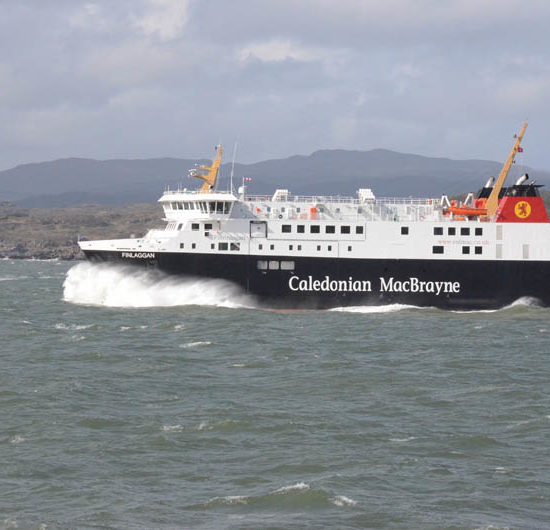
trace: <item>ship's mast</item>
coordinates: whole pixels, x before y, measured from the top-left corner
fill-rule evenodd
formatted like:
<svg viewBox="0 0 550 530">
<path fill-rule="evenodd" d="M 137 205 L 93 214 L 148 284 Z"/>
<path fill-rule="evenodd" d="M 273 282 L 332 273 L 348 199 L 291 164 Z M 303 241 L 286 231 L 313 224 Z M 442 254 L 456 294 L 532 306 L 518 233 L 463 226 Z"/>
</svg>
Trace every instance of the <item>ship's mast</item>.
<svg viewBox="0 0 550 530">
<path fill-rule="evenodd" d="M 215 185 L 218 174 L 219 167 L 221 162 L 223 151 L 222 145 L 221 144 L 215 147 L 217 154 L 210 167 L 203 165 L 201 165 L 197 168 L 189 170 L 189 174 L 190 176 L 202 179 L 204 182 L 200 189 L 200 193 L 210 193 L 213 189 Z"/>
<path fill-rule="evenodd" d="M 522 128 L 510 153 L 507 160 L 503 166 L 491 193 L 487 200 L 486 205 L 487 212 L 486 215 L 489 220 L 494 215 L 498 208 L 498 201 L 500 192 L 513 163 L 527 126 L 527 119 L 523 124 Z"/>
</svg>

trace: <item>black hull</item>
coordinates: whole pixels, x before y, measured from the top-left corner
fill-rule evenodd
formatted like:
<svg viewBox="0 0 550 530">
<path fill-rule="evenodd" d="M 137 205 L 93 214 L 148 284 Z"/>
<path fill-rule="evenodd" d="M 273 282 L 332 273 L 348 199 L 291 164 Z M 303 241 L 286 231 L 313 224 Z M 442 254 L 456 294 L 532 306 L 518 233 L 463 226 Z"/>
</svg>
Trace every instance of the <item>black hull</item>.
<svg viewBox="0 0 550 530">
<path fill-rule="evenodd" d="M 543 305 L 550 305 L 550 262 L 540 261 L 425 260 L 333 259 L 329 258 L 244 256 L 227 254 L 155 253 L 154 258 L 144 257 L 122 258 L 121 252 L 85 251 L 87 259 L 93 262 L 114 262 L 138 266 L 152 267 L 170 274 L 223 279 L 236 283 L 249 293 L 255 295 L 268 306 L 276 308 L 306 308 L 319 309 L 343 306 L 366 305 L 404 304 L 452 309 L 495 309 L 503 307 L 522 297 L 533 297 Z M 292 259 L 295 265 L 294 270 L 258 270 L 257 261 L 267 259 L 275 261 Z"/>
</svg>

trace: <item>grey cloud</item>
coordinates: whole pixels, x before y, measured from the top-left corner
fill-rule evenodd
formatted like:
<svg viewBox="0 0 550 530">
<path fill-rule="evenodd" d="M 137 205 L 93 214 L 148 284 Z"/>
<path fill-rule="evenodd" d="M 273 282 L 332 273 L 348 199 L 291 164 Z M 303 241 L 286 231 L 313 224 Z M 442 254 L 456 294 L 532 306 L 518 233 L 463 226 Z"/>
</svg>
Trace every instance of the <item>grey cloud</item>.
<svg viewBox="0 0 550 530">
<path fill-rule="evenodd" d="M 543 1 L 489 0 L 366 2 L 347 0 L 258 1 L 254 0 L 137 0 L 97 1 L 52 0 L 24 3 L 15 0 L 0 2 L 0 166 L 71 156 L 143 158 L 157 156 L 208 157 L 213 143 L 240 138 L 239 160 L 250 161 L 309 152 L 319 148 L 367 149 L 381 147 L 422 154 L 463 158 L 504 158 L 510 138 L 526 116 L 531 117 L 525 152 L 529 166 L 550 167 L 546 146 L 549 106 L 550 63 L 548 59 L 550 6 Z"/>
</svg>

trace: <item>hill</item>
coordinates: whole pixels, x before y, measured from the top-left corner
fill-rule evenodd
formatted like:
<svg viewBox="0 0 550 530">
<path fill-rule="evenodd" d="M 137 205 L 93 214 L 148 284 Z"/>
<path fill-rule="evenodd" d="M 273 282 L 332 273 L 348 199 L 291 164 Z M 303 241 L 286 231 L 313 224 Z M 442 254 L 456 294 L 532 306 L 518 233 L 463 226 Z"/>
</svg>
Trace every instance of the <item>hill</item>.
<svg viewBox="0 0 550 530">
<path fill-rule="evenodd" d="M 297 155 L 282 159 L 268 160 L 252 164 L 235 164 L 235 184 L 244 176 L 253 178 L 248 191 L 259 194 L 270 194 L 277 188 L 285 188 L 296 194 L 330 194 L 353 195 L 358 188 L 371 187 L 377 196 L 410 196 L 437 197 L 444 193 L 450 195 L 476 190 L 492 175 L 498 174 L 502 163 L 483 160 L 454 160 L 446 158 L 433 158 L 381 149 L 366 151 L 323 150 L 307 155 Z M 26 208 L 44 208 L 86 204 L 121 205 L 155 201 L 167 186 L 174 188 L 181 186 L 192 188 L 198 186 L 199 182 L 187 176 L 187 171 L 196 164 L 209 163 L 203 159 L 182 159 L 168 158 L 141 160 L 96 160 L 71 158 L 54 161 L 22 165 L 0 172 L 0 200 L 9 201 Z M 540 183 L 550 184 L 550 172 L 538 171 L 525 167 L 516 167 L 510 177 L 510 181 L 526 171 Z M 228 189 L 231 164 L 227 163 L 221 166 L 219 185 L 220 189 Z"/>
</svg>

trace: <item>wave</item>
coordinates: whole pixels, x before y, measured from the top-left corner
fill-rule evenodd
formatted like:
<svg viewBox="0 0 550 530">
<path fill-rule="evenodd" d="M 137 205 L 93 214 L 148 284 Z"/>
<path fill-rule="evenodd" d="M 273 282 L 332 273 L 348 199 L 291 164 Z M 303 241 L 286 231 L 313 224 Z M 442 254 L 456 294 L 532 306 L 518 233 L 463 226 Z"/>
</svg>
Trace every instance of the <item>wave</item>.
<svg viewBox="0 0 550 530">
<path fill-rule="evenodd" d="M 353 306 L 339 307 L 328 310 L 330 311 L 339 312 L 362 313 L 390 313 L 413 309 L 416 310 L 434 309 L 431 307 L 425 307 L 395 303 L 397 304 L 377 305 Z"/>
<path fill-rule="evenodd" d="M 154 270 L 142 270 L 127 266 L 108 264 L 96 264 L 85 262 L 74 266 L 67 272 L 63 287 L 63 299 L 68 302 L 87 305 L 137 308 L 200 305 L 230 308 L 251 308 L 256 306 L 253 297 L 244 293 L 242 289 L 233 283 L 223 280 L 169 276 Z"/>
<path fill-rule="evenodd" d="M 254 507 L 292 507 L 305 509 L 310 508 L 317 508 L 332 505 L 341 508 L 351 508 L 357 505 L 357 501 L 346 496 L 342 495 L 333 495 L 323 489 L 315 488 L 304 482 L 297 483 L 281 487 L 262 495 L 253 496 L 237 495 L 231 495 L 220 497 L 215 497 L 199 506 L 204 509 L 213 509 L 221 507 L 229 507 L 243 505 L 248 505 Z"/>
</svg>

